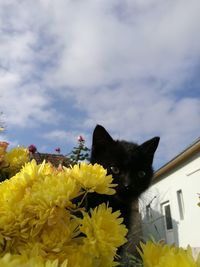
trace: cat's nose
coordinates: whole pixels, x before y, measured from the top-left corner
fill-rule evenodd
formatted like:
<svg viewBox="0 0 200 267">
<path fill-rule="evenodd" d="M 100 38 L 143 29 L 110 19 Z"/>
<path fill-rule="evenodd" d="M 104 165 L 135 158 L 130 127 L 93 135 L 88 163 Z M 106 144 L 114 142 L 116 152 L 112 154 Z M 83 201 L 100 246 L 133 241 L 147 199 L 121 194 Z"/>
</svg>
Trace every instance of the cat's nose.
<svg viewBox="0 0 200 267">
<path fill-rule="evenodd" d="M 123 185 L 126 189 L 127 188 L 130 186 L 130 180 L 128 176 L 125 176 L 123 180 Z"/>
<path fill-rule="evenodd" d="M 128 188 L 129 187 L 129 183 L 128 182 L 124 182 L 126 183 L 123 183 L 124 187 Z"/>
</svg>

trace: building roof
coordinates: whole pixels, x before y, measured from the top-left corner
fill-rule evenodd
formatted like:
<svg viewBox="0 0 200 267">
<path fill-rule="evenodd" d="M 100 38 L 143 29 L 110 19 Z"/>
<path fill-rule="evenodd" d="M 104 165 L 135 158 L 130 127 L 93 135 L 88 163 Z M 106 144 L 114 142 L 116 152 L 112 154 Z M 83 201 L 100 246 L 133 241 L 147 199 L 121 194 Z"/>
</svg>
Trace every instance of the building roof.
<svg viewBox="0 0 200 267">
<path fill-rule="evenodd" d="M 46 162 L 50 162 L 53 166 L 58 167 L 60 163 L 61 164 L 66 167 L 70 165 L 70 161 L 66 156 L 59 154 L 55 154 L 41 153 L 35 152 L 37 153 L 31 154 L 31 159 L 35 159 L 38 164 L 42 163 L 45 159 Z"/>
<path fill-rule="evenodd" d="M 155 172 L 154 177 L 154 181 L 155 181 L 161 177 L 163 175 L 174 169 L 176 167 L 188 159 L 192 156 L 199 152 L 200 152 L 200 137 L 196 140 L 179 154 L 173 158 L 169 162 L 164 165 L 159 169 Z"/>
</svg>

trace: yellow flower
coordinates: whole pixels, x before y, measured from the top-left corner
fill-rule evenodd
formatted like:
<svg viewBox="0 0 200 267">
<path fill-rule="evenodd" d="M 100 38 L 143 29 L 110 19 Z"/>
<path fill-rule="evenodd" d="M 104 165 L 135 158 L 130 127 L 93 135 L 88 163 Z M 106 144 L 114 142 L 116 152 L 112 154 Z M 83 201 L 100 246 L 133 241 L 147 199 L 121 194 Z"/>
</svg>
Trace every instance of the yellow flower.
<svg viewBox="0 0 200 267">
<path fill-rule="evenodd" d="M 72 218 L 70 212 L 65 209 L 63 209 L 56 207 L 50 215 L 47 221 L 46 225 L 44 225 L 43 229 L 40 235 L 40 238 L 45 247 L 45 249 L 57 251 L 55 252 L 60 252 L 66 247 L 64 246 L 72 245 L 73 239 L 80 233 L 78 220 L 74 218 Z"/>
<path fill-rule="evenodd" d="M 11 249 L 17 253 L 21 249 L 21 245 L 26 239 L 26 242 L 34 240 L 42 242 L 45 248 L 60 249 L 64 243 L 68 242 L 77 235 L 77 224 L 71 214 L 66 208 L 74 209 L 74 206 L 71 201 L 80 194 L 80 186 L 78 186 L 75 180 L 68 176 L 66 172 L 60 172 L 56 174 L 50 170 L 53 168 L 48 164 L 37 165 L 34 159 L 31 163 L 27 163 L 18 174 L 0 184 L 0 225 L 1 233 L 5 239 L 7 251 Z M 2 247 L 6 246 L 4 243 Z M 57 231 L 58 228 L 61 232 Z"/>
<path fill-rule="evenodd" d="M 107 175 L 107 172 L 101 165 L 97 164 L 93 164 L 95 165 L 84 163 L 79 164 L 81 165 L 76 165 L 71 169 L 67 169 L 70 175 L 75 179 L 81 184 L 81 187 L 90 192 L 95 192 L 101 194 L 106 194 L 111 195 L 115 193 L 115 189 L 111 188 L 116 186 L 116 184 L 112 184 L 113 179 L 111 175 Z"/>
<path fill-rule="evenodd" d="M 67 253 L 67 257 L 68 263 L 67 267 L 98 267 L 100 266 L 96 264 L 95 266 L 94 262 L 94 258 L 86 253 L 85 254 L 81 246 L 78 246 L 74 249 L 76 250 L 71 251 L 71 253 Z M 106 267 L 108 266 L 106 265 L 105 265 Z"/>
<path fill-rule="evenodd" d="M 111 267 L 117 265 L 114 261 L 116 254 L 117 248 L 126 242 L 125 236 L 128 231 L 122 223 L 123 219 L 119 218 L 120 211 L 112 213 L 112 209 L 103 204 L 93 210 L 89 214 L 83 211 L 84 209 L 79 207 L 75 200 L 76 198 L 84 195 L 82 187 L 88 190 L 111 193 L 112 191 L 112 177 L 106 175 L 106 171 L 99 165 L 92 166 L 80 165 L 73 168 L 57 171 L 49 164 L 44 162 L 38 165 L 33 159 L 31 162 L 25 164 L 17 174 L 4 182 L 0 183 L 0 257 L 0 266 L 5 267 L 36 267 L 34 266 L 45 267 Z M 84 186 L 84 178 L 89 182 L 90 178 L 97 181 L 92 181 L 89 186 Z M 19 255 L 24 255 L 20 259 Z"/>
<path fill-rule="evenodd" d="M 12 255 L 8 253 L 1 258 L 0 259 L 0 266 L 3 267 L 43 267 L 66 267 L 68 266 L 67 261 L 66 261 L 61 264 L 59 264 L 58 260 L 50 261 L 51 260 L 46 260 L 46 261 L 40 257 L 30 258 L 29 259 L 23 256 L 19 255 Z"/>
<path fill-rule="evenodd" d="M 126 237 L 127 231 L 126 227 L 122 223 L 124 218 L 119 218 L 121 212 L 117 211 L 112 213 L 112 208 L 106 206 L 104 202 L 93 210 L 91 210 L 91 216 L 87 213 L 83 212 L 83 218 L 80 222 L 81 224 L 80 231 L 87 236 L 84 239 L 84 248 L 88 255 L 91 255 L 100 261 L 110 262 L 111 265 L 104 265 L 107 266 L 113 266 L 113 260 L 116 255 L 117 248 L 122 245 L 126 242 Z M 104 266 L 102 263 L 100 266 Z"/>
<path fill-rule="evenodd" d="M 8 151 L 5 155 L 5 161 L 8 166 L 8 171 L 10 174 L 10 176 L 15 175 L 29 159 L 29 153 L 27 149 L 23 147 L 12 148 L 9 152 Z"/>
<path fill-rule="evenodd" d="M 142 243 L 140 244 L 142 249 L 138 249 L 139 252 L 143 260 L 144 266 L 145 267 L 200 267 L 200 263 L 198 259 L 196 262 L 192 256 L 191 248 L 189 247 L 186 249 L 176 247 L 173 245 L 164 244 L 160 243 L 156 243 L 148 241 L 146 244 Z"/>
</svg>

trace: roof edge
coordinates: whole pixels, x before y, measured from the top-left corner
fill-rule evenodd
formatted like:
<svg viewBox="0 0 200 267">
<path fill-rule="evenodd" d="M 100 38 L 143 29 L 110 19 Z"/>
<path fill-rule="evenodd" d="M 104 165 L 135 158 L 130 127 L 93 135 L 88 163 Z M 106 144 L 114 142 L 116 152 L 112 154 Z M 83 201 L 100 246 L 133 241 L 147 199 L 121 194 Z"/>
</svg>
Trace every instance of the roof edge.
<svg viewBox="0 0 200 267">
<path fill-rule="evenodd" d="M 197 152 L 200 151 L 200 138 L 198 138 L 195 142 L 179 154 L 167 163 L 164 165 L 154 173 L 154 175 L 153 180 L 155 181 L 157 179 L 162 175 L 168 172 L 183 162 L 187 159 L 192 155 Z"/>
</svg>

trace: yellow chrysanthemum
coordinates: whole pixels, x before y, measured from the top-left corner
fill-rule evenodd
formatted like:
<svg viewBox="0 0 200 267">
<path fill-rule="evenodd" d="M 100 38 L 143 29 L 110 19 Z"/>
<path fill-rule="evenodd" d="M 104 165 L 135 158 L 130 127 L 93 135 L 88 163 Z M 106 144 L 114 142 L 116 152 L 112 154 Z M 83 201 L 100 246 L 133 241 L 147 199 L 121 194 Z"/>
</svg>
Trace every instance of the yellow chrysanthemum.
<svg viewBox="0 0 200 267">
<path fill-rule="evenodd" d="M 73 247 L 75 248 L 70 252 L 70 248 L 69 251 L 66 252 L 68 263 L 67 267 L 99 267 L 99 265 L 97 264 L 95 264 L 94 259 L 95 258 L 90 255 L 89 255 L 83 251 L 82 246 L 78 245 L 80 246 Z M 105 265 L 106 267 L 108 266 L 106 265 Z"/>
<path fill-rule="evenodd" d="M 85 251 L 89 254 L 93 255 L 93 257 L 101 259 L 99 261 L 106 259 L 106 262 L 109 262 L 113 264 L 113 260 L 116 253 L 118 247 L 122 245 L 126 242 L 126 237 L 127 231 L 126 227 L 122 223 L 124 219 L 120 218 L 119 219 L 120 213 L 119 211 L 112 213 L 112 208 L 108 207 L 104 202 L 93 210 L 91 210 L 91 216 L 87 213 L 82 213 L 84 214 L 81 224 L 80 231 L 87 236 L 84 240 Z M 113 266 L 112 264 L 107 266 Z"/>
<path fill-rule="evenodd" d="M 107 172 L 101 165 L 97 164 L 93 164 L 95 165 L 84 163 L 79 164 L 81 165 L 74 165 L 72 169 L 68 169 L 69 174 L 80 183 L 81 187 L 90 192 L 95 192 L 101 194 L 106 194 L 111 195 L 115 193 L 115 189 L 111 188 L 116 186 L 116 184 L 112 184 L 113 179 L 111 175 L 107 175 Z"/>
<path fill-rule="evenodd" d="M 15 175 L 29 159 L 29 153 L 27 149 L 23 147 L 17 147 L 12 149 L 5 154 L 5 161 L 8 166 L 8 171 L 10 174 L 10 176 Z"/>
<path fill-rule="evenodd" d="M 43 267 L 67 267 L 67 260 L 61 264 L 59 264 L 58 260 L 51 261 L 49 260 L 46 261 L 40 257 L 31 258 L 27 259 L 26 257 L 19 255 L 12 255 L 8 253 L 1 258 L 0 259 L 0 266 L 3 267 Z"/>
<path fill-rule="evenodd" d="M 57 172 L 50 164 L 44 162 L 38 165 L 34 160 L 26 163 L 18 173 L 10 179 L 0 183 L 0 256 L 10 253 L 17 255 L 23 255 L 23 258 L 30 259 L 33 265 L 25 265 L 21 264 L 21 257 L 19 266 L 28 267 L 42 266 L 40 267 L 60 267 L 65 262 L 67 267 L 104 267 L 115 266 L 114 258 L 118 247 L 126 241 L 125 236 L 127 232 L 125 226 L 121 224 L 123 219 L 119 217 L 120 213 L 116 212 L 112 213 L 112 209 L 103 204 L 92 211 L 90 215 L 72 201 L 84 194 L 82 187 L 87 190 L 88 188 L 83 185 L 80 177 L 90 179 L 96 179 L 96 188 L 94 180 L 92 186 L 89 190 L 95 190 L 111 193 L 112 188 L 112 176 L 106 176 L 106 171 L 98 165 L 92 165 L 80 167 L 76 166 L 72 169 L 65 169 Z M 54 265 L 49 262 L 42 265 L 34 263 L 37 258 L 52 260 Z M 16 267 L 18 263 L 16 258 L 16 265 L 0 265 L 4 267 L 10 266 Z"/>
<path fill-rule="evenodd" d="M 46 247 L 55 249 L 55 245 L 60 249 L 61 245 L 70 240 L 76 235 L 76 231 L 77 225 L 69 212 L 65 208 L 73 208 L 72 199 L 80 194 L 80 186 L 70 177 L 68 177 L 66 172 L 60 172 L 56 175 L 50 171 L 52 167 L 48 164 L 37 165 L 35 161 L 31 161 L 33 162 L 26 164 L 18 174 L 10 179 L 0 184 L 0 192 L 1 196 L 0 203 L 0 225 L 1 233 L 4 237 L 8 251 L 12 245 L 14 247 L 11 249 L 18 253 L 18 248 L 25 240 L 31 240 L 35 238 L 38 242 L 38 235 L 40 236 L 40 240 L 44 245 Z M 6 236 L 9 236 L 9 240 L 6 241 Z M 20 245 L 14 245 L 15 242 Z M 60 231 L 57 231 L 57 226 Z M 50 232 L 54 229 L 53 233 Z"/>
<path fill-rule="evenodd" d="M 61 252 L 64 248 L 65 250 L 67 245 L 72 245 L 73 241 L 80 232 L 79 229 L 79 224 L 78 219 L 74 218 L 72 218 L 70 212 L 65 209 L 61 209 L 55 208 L 54 214 L 50 215 L 46 224 L 40 234 L 40 239 L 45 246 L 45 250 L 51 250 L 57 252 Z"/>
<path fill-rule="evenodd" d="M 142 243 L 141 244 L 141 249 L 138 249 L 139 252 L 143 260 L 144 267 L 200 267 L 200 265 L 199 258 L 196 262 L 192 256 L 192 252 L 190 246 L 186 249 L 176 247 L 173 245 L 164 244 L 160 243 L 156 243 L 148 241 L 146 244 Z"/>
</svg>

